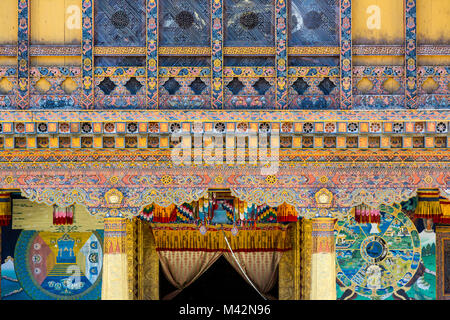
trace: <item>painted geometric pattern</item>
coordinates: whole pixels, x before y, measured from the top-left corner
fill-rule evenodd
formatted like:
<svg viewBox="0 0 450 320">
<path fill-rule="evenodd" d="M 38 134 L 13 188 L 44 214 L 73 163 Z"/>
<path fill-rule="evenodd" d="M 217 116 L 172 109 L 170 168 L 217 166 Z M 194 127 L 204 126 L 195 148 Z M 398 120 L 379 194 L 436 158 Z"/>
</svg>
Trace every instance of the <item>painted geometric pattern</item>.
<svg viewBox="0 0 450 320">
<path fill-rule="evenodd" d="M 276 75 L 273 67 L 224 67 L 224 107 L 230 109 L 256 109 L 267 108 L 267 106 L 274 105 Z"/>
<path fill-rule="evenodd" d="M 95 33 L 95 44 L 101 46 L 145 46 L 145 24 L 145 0 L 95 0 L 95 25 L 94 29 Z"/>
<path fill-rule="evenodd" d="M 353 109 L 387 109 L 402 109 L 405 102 L 404 89 L 405 91 L 405 72 L 403 66 L 388 66 L 366 67 L 358 66 L 353 68 Z"/>
<path fill-rule="evenodd" d="M 210 103 L 211 91 L 210 93 L 211 83 L 210 72 L 209 68 L 194 67 L 188 68 L 169 67 L 160 69 L 159 86 L 159 101 L 161 109 L 190 109 L 207 108 Z"/>
<path fill-rule="evenodd" d="M 223 0 L 213 0 L 211 8 L 211 33 L 212 37 L 211 46 L 211 79 L 212 83 L 211 90 L 211 109 L 222 109 L 224 101 L 223 102 L 224 97 L 223 88 L 224 84 L 223 75 L 223 68 L 224 62 L 223 57 L 224 35 L 224 15 Z"/>
<path fill-rule="evenodd" d="M 159 41 L 161 46 L 210 46 L 210 7 L 209 0 L 186 0 L 182 1 L 176 0 L 168 0 L 164 1 L 160 1 L 160 37 Z"/>
<path fill-rule="evenodd" d="M 290 67 L 288 72 L 289 86 L 289 109 L 312 109 L 317 110 L 335 108 L 339 105 L 339 67 L 333 67 L 309 68 L 307 67 Z"/>
<path fill-rule="evenodd" d="M 444 66 L 421 66 L 417 68 L 418 76 L 418 86 L 417 107 L 423 109 L 429 109 L 433 108 L 438 109 L 450 109 L 450 67 Z"/>
<path fill-rule="evenodd" d="M 290 46 L 338 46 L 339 38 L 339 0 L 292 0 L 290 7 L 290 22 L 289 26 L 290 32 L 288 37 Z"/>
<path fill-rule="evenodd" d="M 29 81 L 28 77 L 29 67 L 29 0 L 18 0 L 18 50 L 17 63 L 18 85 L 18 90 L 16 95 L 17 99 L 17 104 L 20 109 L 25 109 L 29 104 Z"/>
<path fill-rule="evenodd" d="M 113 106 L 117 109 L 122 108 L 128 108 L 132 104 L 134 109 L 141 109 L 146 107 L 146 100 L 145 83 L 146 81 L 144 68 L 125 67 L 123 68 L 96 68 L 94 81 L 95 85 L 95 104 L 97 108 L 105 109 L 110 108 Z"/>
<path fill-rule="evenodd" d="M 225 33 L 224 38 L 225 46 L 273 46 L 275 41 L 274 30 L 274 10 L 273 1 L 269 0 L 226 0 L 224 3 L 224 15 Z"/>
</svg>

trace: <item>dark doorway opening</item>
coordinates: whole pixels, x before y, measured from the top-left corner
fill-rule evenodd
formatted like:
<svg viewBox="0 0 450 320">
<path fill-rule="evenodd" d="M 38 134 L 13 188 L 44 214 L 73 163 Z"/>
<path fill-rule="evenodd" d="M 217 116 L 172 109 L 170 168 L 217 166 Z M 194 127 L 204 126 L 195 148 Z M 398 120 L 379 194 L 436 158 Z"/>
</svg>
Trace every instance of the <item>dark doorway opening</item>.
<svg viewBox="0 0 450 320">
<path fill-rule="evenodd" d="M 232 301 L 263 301 L 263 299 L 250 284 L 247 283 L 242 277 L 227 261 L 224 257 L 220 257 L 206 272 L 193 283 L 178 294 L 173 300 L 176 301 L 209 301 L 213 302 Z M 160 299 L 177 289 L 167 280 L 160 266 L 159 282 L 160 284 Z M 278 300 L 278 276 L 276 282 L 268 294 Z"/>
</svg>

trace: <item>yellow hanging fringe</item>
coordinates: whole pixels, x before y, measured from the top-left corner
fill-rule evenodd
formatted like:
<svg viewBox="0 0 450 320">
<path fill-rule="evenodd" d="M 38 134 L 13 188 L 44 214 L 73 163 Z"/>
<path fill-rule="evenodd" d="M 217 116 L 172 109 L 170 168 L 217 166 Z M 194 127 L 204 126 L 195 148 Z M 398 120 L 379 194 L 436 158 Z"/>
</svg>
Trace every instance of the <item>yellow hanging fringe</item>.
<svg viewBox="0 0 450 320">
<path fill-rule="evenodd" d="M 279 224 L 275 224 L 269 227 L 257 224 L 255 229 L 248 230 L 244 229 L 240 229 L 237 235 L 233 236 L 231 233 L 232 226 L 208 226 L 208 230 L 205 235 L 202 235 L 197 228 L 189 224 L 177 224 L 176 226 L 172 224 L 152 224 L 152 228 L 158 250 L 174 250 L 205 251 L 227 251 L 229 250 L 221 231 L 223 229 L 231 246 L 234 251 L 285 251 L 291 249 L 287 232 L 288 226 Z"/>
<path fill-rule="evenodd" d="M 450 200 L 443 197 L 440 197 L 440 203 L 441 211 L 444 219 L 445 218 L 450 218 Z"/>
<path fill-rule="evenodd" d="M 295 208 L 291 205 L 284 203 L 277 208 L 277 221 L 282 222 L 293 222 L 297 221 L 297 213 Z"/>
<path fill-rule="evenodd" d="M 442 214 L 439 196 L 440 194 L 439 190 L 433 189 L 422 189 L 417 192 L 418 198 L 418 203 L 415 212 L 415 217 L 426 218 L 431 218 L 441 216 Z"/>
<path fill-rule="evenodd" d="M 158 205 L 154 205 L 153 217 L 153 221 L 156 222 L 166 223 L 175 221 L 176 217 L 175 205 L 173 204 L 172 204 L 167 207 L 162 207 Z"/>
<path fill-rule="evenodd" d="M 8 225 L 11 221 L 12 216 L 11 207 L 11 201 L 9 192 L 4 194 L 0 194 L 0 226 L 4 226 Z"/>
</svg>

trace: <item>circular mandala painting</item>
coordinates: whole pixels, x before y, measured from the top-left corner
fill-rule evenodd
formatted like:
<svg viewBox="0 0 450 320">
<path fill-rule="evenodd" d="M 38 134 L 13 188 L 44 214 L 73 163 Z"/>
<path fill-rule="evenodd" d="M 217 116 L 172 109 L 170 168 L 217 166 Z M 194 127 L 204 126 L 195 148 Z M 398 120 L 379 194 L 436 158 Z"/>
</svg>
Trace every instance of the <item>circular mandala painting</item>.
<svg viewBox="0 0 450 320">
<path fill-rule="evenodd" d="M 97 232 L 79 232 L 65 233 L 22 231 L 18 239 L 15 251 L 15 268 L 18 279 L 26 293 L 33 299 L 41 300 L 48 299 L 99 299 L 101 291 L 102 247 L 101 235 Z"/>
<path fill-rule="evenodd" d="M 357 223 L 352 215 L 337 223 L 336 247 L 337 275 L 338 284 L 345 289 L 349 289 L 359 295 L 374 299 L 384 299 L 402 289 L 407 290 L 413 281 L 421 259 L 421 249 L 418 231 L 408 216 L 403 213 L 398 205 L 392 206 L 380 206 L 381 217 L 380 224 L 362 223 Z"/>
</svg>

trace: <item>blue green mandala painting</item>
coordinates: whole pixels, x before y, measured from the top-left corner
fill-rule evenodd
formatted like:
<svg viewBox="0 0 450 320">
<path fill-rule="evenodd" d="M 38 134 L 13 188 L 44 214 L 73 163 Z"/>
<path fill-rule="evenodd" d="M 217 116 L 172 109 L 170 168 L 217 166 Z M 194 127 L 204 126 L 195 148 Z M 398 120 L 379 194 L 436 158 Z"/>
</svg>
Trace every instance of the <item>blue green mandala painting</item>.
<svg viewBox="0 0 450 320">
<path fill-rule="evenodd" d="M 414 223 L 401 209 L 400 205 L 396 204 L 392 206 L 380 206 L 381 219 L 380 224 L 370 223 L 357 223 L 353 216 L 349 215 L 346 219 L 337 222 L 336 233 L 337 295 L 339 299 L 396 299 L 400 300 L 421 299 L 432 299 L 435 282 L 432 278 L 434 268 L 429 266 L 429 255 L 424 256 L 420 240 L 425 238 L 421 232 L 420 236 Z"/>
</svg>

